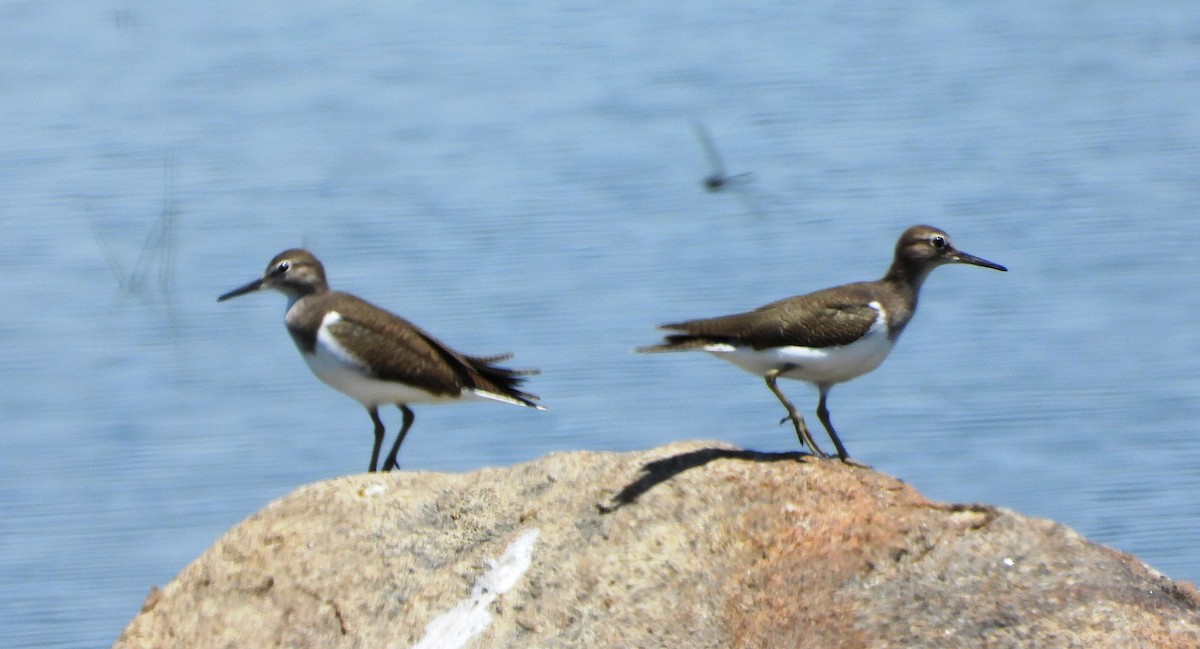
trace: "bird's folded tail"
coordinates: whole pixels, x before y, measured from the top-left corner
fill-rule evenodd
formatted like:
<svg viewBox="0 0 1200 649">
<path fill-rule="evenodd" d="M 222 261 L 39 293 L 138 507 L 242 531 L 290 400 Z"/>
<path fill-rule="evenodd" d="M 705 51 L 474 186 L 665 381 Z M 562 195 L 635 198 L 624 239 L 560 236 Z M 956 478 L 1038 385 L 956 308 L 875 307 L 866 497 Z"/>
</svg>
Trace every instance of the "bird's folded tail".
<svg viewBox="0 0 1200 649">
<path fill-rule="evenodd" d="M 512 358 L 512 353 L 489 356 L 469 356 L 465 357 L 478 379 L 472 392 L 478 396 L 489 399 L 542 410 L 547 409 L 536 402 L 541 399 L 537 395 L 520 389 L 527 377 L 539 374 L 541 370 L 533 369 L 516 369 L 499 366 L 495 364 Z"/>
<path fill-rule="evenodd" d="M 664 336 L 663 342 L 658 344 L 635 348 L 638 353 L 652 353 L 702 350 L 713 345 L 728 344 L 726 340 L 710 336 L 697 336 L 689 334 L 672 334 Z"/>
</svg>

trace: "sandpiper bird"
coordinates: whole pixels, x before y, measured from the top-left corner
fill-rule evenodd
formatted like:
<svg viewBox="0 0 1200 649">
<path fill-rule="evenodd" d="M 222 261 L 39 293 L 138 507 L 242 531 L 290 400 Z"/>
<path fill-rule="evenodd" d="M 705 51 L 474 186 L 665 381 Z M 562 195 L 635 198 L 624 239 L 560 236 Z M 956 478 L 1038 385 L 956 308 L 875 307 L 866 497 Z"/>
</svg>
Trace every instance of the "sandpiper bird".
<svg viewBox="0 0 1200 649">
<path fill-rule="evenodd" d="M 511 354 L 486 357 L 469 356 L 455 351 L 411 323 L 351 294 L 329 290 L 321 261 L 304 249 L 289 249 L 273 257 L 262 277 L 218 297 L 218 302 L 263 289 L 276 289 L 288 297 L 285 325 L 310 369 L 323 382 L 358 401 L 367 409 L 374 425 L 374 445 L 368 470 L 375 471 L 385 432 L 377 410 L 380 405 L 396 404 L 404 415 L 401 429 L 383 465 L 384 472 L 397 467 L 397 453 L 415 418 L 409 404 L 480 400 L 491 400 L 543 410 L 537 396 L 519 389 L 526 375 L 535 374 L 537 370 L 515 370 L 495 365 L 510 358 Z"/>
<path fill-rule="evenodd" d="M 638 349 L 642 352 L 704 351 L 764 378 L 767 386 L 789 413 L 781 422 L 791 420 L 801 443 L 818 456 L 828 457 L 817 447 L 801 416 L 775 383 L 779 377 L 812 382 L 820 390 L 817 414 L 844 462 L 849 457 L 830 421 L 826 400 L 831 387 L 872 371 L 883 362 L 916 310 L 920 286 L 931 271 L 942 264 L 963 263 L 1004 271 L 1006 267 L 957 250 L 944 231 L 924 224 L 908 228 L 899 238 L 891 266 L 881 280 L 847 284 L 777 301 L 745 313 L 662 325 L 662 329 L 683 332 L 666 335 L 663 343 Z"/>
</svg>

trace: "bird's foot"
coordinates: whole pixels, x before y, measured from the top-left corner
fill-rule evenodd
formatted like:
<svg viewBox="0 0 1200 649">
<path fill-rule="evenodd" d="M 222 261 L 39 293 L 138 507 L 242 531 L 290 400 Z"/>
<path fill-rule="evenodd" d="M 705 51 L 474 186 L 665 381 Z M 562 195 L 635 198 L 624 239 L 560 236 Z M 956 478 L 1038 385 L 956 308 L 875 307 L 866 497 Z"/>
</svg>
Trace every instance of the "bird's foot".
<svg viewBox="0 0 1200 649">
<path fill-rule="evenodd" d="M 873 467 L 864 463 L 859 462 L 847 456 L 848 457 L 839 457 L 840 461 L 844 464 L 852 467 L 870 470 L 873 470 Z"/>
<path fill-rule="evenodd" d="M 833 457 L 814 445 L 804 441 L 806 437 L 804 433 L 808 431 L 802 420 L 795 420 L 790 414 L 781 419 L 778 425 L 783 425 L 788 422 L 792 423 L 803 446 L 808 448 L 810 455 L 823 459 L 828 459 Z"/>
</svg>

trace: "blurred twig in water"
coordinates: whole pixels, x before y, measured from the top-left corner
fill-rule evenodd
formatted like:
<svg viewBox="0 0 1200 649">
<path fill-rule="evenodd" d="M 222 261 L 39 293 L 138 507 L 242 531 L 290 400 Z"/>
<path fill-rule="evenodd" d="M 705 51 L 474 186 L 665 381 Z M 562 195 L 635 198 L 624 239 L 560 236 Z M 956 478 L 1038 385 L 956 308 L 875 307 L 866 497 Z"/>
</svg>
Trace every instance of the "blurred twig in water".
<svg viewBox="0 0 1200 649">
<path fill-rule="evenodd" d="M 693 127 L 704 151 L 709 160 L 712 172 L 702 180 L 702 184 L 707 191 L 718 192 L 735 182 L 742 179 L 747 179 L 752 176 L 752 172 L 744 172 L 731 176 L 726 173 L 723 159 L 710 133 L 705 125 L 698 121 L 693 121 Z"/>
<path fill-rule="evenodd" d="M 757 216 L 764 216 L 763 212 L 751 195 L 745 191 L 754 173 L 749 171 L 730 175 L 726 173 L 723 159 L 710 133 L 705 125 L 698 121 L 693 121 L 693 128 L 710 163 L 711 171 L 702 181 L 702 185 L 707 192 L 717 193 L 729 189 L 735 193 L 743 202 L 749 211 Z"/>
<path fill-rule="evenodd" d="M 174 269 L 174 251 L 176 243 L 176 222 L 181 212 L 175 196 L 175 164 L 173 154 L 168 154 L 164 162 L 164 191 L 163 206 L 158 219 L 148 234 L 131 269 L 127 272 L 116 253 L 96 228 L 94 236 L 107 264 L 114 275 L 122 292 L 133 295 L 145 296 L 151 267 L 157 267 L 157 288 L 164 298 L 170 303 Z"/>
</svg>

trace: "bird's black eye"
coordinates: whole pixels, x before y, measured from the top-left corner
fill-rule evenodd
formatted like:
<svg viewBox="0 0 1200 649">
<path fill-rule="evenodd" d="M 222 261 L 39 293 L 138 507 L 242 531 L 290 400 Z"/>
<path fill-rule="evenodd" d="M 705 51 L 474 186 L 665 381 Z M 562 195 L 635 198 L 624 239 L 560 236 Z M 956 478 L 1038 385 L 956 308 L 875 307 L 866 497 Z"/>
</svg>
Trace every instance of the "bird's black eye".
<svg viewBox="0 0 1200 649">
<path fill-rule="evenodd" d="M 286 261 L 281 261 L 275 268 L 275 274 L 283 274 L 287 272 L 290 268 L 290 262 Z"/>
<path fill-rule="evenodd" d="M 939 235 L 935 235 L 930 239 L 931 243 L 935 248 L 940 249 L 944 248 L 948 245 L 945 237 Z"/>
</svg>

